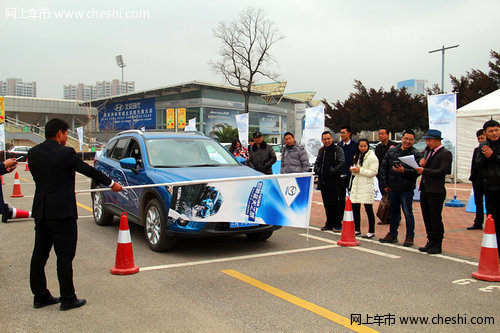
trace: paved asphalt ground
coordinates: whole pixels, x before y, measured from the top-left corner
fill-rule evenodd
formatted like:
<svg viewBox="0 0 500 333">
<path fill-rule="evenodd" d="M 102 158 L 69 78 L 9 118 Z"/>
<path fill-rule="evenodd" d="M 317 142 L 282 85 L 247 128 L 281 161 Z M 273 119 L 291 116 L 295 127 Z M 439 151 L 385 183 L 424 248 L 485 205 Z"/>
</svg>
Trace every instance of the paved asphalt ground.
<svg viewBox="0 0 500 333">
<path fill-rule="evenodd" d="M 500 332 L 500 283 L 472 280 L 471 273 L 476 270 L 481 245 L 482 231 L 465 231 L 472 222 L 474 214 L 464 213 L 464 208 L 445 208 L 444 214 L 446 231 L 443 255 L 433 256 L 419 253 L 416 247 L 425 243 L 425 234 L 418 204 L 414 204 L 417 228 L 416 246 L 409 248 L 360 239 L 361 246 L 350 248 L 336 246 L 339 234 L 318 231 L 325 219 L 319 193 L 314 193 L 311 229 L 285 228 L 278 231 L 266 242 L 252 242 L 243 237 L 181 241 L 173 252 L 156 253 L 148 249 L 141 228 L 131 225 L 135 264 L 142 268 L 139 273 L 128 276 L 113 276 L 108 271 L 114 265 L 118 226 L 100 227 L 94 223 L 90 211 L 91 201 L 89 195 L 77 195 L 80 218 L 78 248 L 74 266 L 74 279 L 78 296 L 86 298 L 89 304 L 81 308 L 61 313 L 56 305 L 34 310 L 28 280 L 30 259 L 34 236 L 32 218 L 0 225 L 0 332 L 295 332 L 414 332 L 418 331 L 441 332 Z M 18 166 L 24 198 L 11 198 L 14 174 L 4 175 L 3 196 L 10 205 L 23 209 L 30 209 L 34 190 L 33 179 L 22 163 Z M 55 296 L 59 295 L 55 267 L 55 256 L 52 251 L 47 268 L 48 285 Z M 470 192 L 470 185 L 458 185 L 457 196 L 465 202 Z M 85 177 L 77 175 L 77 189 L 89 188 L 90 183 Z M 409 316 L 421 317 L 418 324 L 402 323 Z M 377 226 L 377 237 L 383 237 L 389 226 Z M 350 322 L 357 314 L 363 325 Z M 400 243 L 404 236 L 404 221 L 400 231 Z M 362 220 L 362 231 L 366 232 L 366 221 Z"/>
</svg>

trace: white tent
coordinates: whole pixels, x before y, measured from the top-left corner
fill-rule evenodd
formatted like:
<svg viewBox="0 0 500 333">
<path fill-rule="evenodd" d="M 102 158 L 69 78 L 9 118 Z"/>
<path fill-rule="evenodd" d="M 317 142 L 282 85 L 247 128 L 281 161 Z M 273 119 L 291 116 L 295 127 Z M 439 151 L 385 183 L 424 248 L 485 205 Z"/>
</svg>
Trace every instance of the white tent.
<svg viewBox="0 0 500 333">
<path fill-rule="evenodd" d="M 470 170 L 473 150 L 478 146 L 476 135 L 476 131 L 481 128 L 486 121 L 492 119 L 500 121 L 500 89 L 495 91 L 460 108 L 457 111 L 457 181 L 469 182 Z"/>
</svg>

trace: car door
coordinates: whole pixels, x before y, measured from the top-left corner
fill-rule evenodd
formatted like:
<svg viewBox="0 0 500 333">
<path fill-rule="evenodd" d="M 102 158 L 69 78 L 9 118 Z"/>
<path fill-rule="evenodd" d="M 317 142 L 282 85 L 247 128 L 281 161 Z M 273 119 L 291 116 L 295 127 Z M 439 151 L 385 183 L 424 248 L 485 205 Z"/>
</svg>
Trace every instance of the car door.
<svg viewBox="0 0 500 333">
<path fill-rule="evenodd" d="M 133 169 L 120 168 L 123 175 L 124 186 L 132 186 L 149 184 L 151 182 L 146 173 L 144 166 L 144 153 L 140 147 L 139 141 L 135 138 L 131 138 L 128 144 L 123 158 L 131 157 L 137 161 L 137 167 Z M 135 215 L 140 218 L 140 202 L 144 191 L 143 187 L 138 189 L 129 189 L 124 191 L 128 199 L 125 205 L 125 209 L 130 213 Z"/>
<path fill-rule="evenodd" d="M 106 153 L 106 158 L 102 166 L 103 170 L 100 170 L 105 173 L 114 181 L 119 183 L 123 186 L 126 186 L 127 183 L 119 162 L 125 154 L 130 138 L 128 137 L 125 137 L 118 139 L 110 151 Z M 127 204 L 128 198 L 125 192 L 126 191 L 120 192 L 105 191 L 103 193 L 105 200 L 105 202 L 109 202 L 123 209 L 124 209 Z"/>
</svg>

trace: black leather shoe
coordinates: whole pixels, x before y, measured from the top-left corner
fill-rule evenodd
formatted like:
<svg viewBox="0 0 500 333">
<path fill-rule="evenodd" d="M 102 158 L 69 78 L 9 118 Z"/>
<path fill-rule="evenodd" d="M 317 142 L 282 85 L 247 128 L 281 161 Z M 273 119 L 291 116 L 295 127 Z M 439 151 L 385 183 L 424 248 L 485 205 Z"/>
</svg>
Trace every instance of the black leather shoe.
<svg viewBox="0 0 500 333">
<path fill-rule="evenodd" d="M 432 244 L 429 240 L 424 247 L 420 247 L 417 249 L 421 252 L 427 252 L 432 245 Z"/>
<path fill-rule="evenodd" d="M 86 300 L 84 299 L 77 299 L 72 302 L 66 303 L 61 303 L 60 310 L 63 311 L 69 310 L 71 309 L 80 307 L 86 304 Z"/>
<path fill-rule="evenodd" d="M 60 299 L 61 298 L 57 297 L 50 296 L 50 297 L 43 300 L 34 300 L 34 308 L 41 308 L 46 306 L 55 304 L 60 303 Z"/>
<path fill-rule="evenodd" d="M 442 253 L 442 251 L 441 247 L 432 247 L 427 250 L 428 255 L 429 254 L 438 254 Z"/>
<path fill-rule="evenodd" d="M 474 225 L 476 224 L 473 225 L 469 227 L 467 227 L 467 230 L 481 230 L 483 229 L 482 226 L 478 225 Z"/>
</svg>

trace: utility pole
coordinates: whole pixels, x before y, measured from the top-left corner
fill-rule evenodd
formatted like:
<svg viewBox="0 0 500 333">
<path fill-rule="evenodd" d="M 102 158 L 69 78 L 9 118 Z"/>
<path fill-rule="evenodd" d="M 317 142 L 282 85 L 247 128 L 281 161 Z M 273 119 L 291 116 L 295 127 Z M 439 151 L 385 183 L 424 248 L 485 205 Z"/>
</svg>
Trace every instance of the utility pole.
<svg viewBox="0 0 500 333">
<path fill-rule="evenodd" d="M 458 47 L 460 45 L 456 45 L 447 47 L 446 48 L 443 44 L 442 48 L 430 51 L 429 52 L 429 53 L 440 52 L 438 51 L 442 52 L 442 66 L 441 83 L 441 93 L 444 93 L 444 72 L 445 54 L 445 50 Z"/>
</svg>

